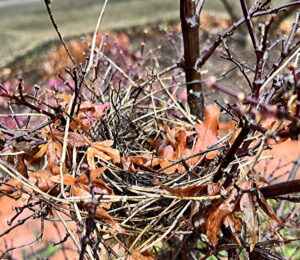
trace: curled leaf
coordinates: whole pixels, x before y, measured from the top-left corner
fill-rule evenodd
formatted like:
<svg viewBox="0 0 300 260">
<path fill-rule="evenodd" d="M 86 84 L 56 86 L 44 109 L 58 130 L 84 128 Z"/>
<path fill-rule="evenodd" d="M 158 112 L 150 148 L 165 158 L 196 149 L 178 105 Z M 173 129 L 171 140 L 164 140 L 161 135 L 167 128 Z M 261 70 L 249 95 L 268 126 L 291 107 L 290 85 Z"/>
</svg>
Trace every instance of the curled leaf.
<svg viewBox="0 0 300 260">
<path fill-rule="evenodd" d="M 220 111 L 219 107 L 214 104 L 210 104 L 212 105 L 208 105 L 205 109 L 205 120 L 204 122 L 200 124 L 196 124 L 195 127 L 198 137 L 196 144 L 195 143 L 194 153 L 197 153 L 205 151 L 209 148 L 208 147 L 214 144 L 218 141 L 218 133 L 219 125 L 218 120 L 220 115 Z M 209 152 L 206 156 L 207 159 L 212 159 L 216 157 L 218 153 L 218 151 L 211 151 L 213 152 Z"/>
<path fill-rule="evenodd" d="M 280 225 L 282 225 L 281 221 L 279 220 L 271 208 L 268 204 L 266 200 L 262 194 L 263 193 L 259 192 L 258 201 L 259 204 L 261 209 L 272 219 Z"/>
<path fill-rule="evenodd" d="M 192 186 L 180 189 L 175 188 L 171 188 L 165 185 L 160 182 L 155 178 L 156 183 L 162 188 L 168 191 L 172 194 L 179 197 L 185 197 L 200 196 L 204 194 L 207 190 L 207 186 Z"/>
<path fill-rule="evenodd" d="M 34 172 L 29 175 L 29 181 L 33 184 L 34 184 L 41 190 L 45 192 L 47 192 L 51 189 L 53 189 L 56 185 L 56 183 L 51 180 L 52 175 L 53 176 L 51 172 L 47 170 L 41 170 Z"/>
</svg>

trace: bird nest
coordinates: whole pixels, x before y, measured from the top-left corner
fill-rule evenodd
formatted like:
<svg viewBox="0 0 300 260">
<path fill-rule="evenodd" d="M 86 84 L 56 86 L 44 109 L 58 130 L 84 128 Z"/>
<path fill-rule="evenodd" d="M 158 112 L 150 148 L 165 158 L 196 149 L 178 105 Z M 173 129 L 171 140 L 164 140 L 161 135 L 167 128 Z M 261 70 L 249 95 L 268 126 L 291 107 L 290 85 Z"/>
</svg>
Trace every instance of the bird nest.
<svg viewBox="0 0 300 260">
<path fill-rule="evenodd" d="M 137 61 L 132 68 L 121 67 L 97 49 L 98 61 L 90 75 L 80 66 L 69 69 L 60 88 L 54 87 L 53 91 L 37 90 L 31 94 L 24 93 L 23 80 L 19 79 L 17 93 L 6 92 L 5 96 L 15 106 L 29 108 L 23 114 L 14 113 L 13 117 L 23 116 L 24 125 L 23 129 L 1 125 L 0 148 L 6 152 L 1 157 L 0 165 L 3 176 L 1 193 L 16 199 L 23 198 L 24 204 L 21 211 L 17 210 L 16 217 L 27 207 L 39 214 L 31 217 L 40 218 L 44 221 L 53 215 L 65 224 L 69 221 L 75 222 L 82 236 L 75 236 L 76 230 L 65 228 L 83 254 L 87 252 L 92 260 L 93 252 L 98 250 L 93 245 L 101 243 L 110 255 L 118 256 L 112 249 L 116 243 L 121 246 L 126 255 L 135 252 L 146 252 L 150 249 L 161 247 L 168 243 L 179 250 L 187 240 L 196 235 L 208 248 L 238 248 L 243 243 L 252 251 L 257 241 L 257 230 L 254 198 L 262 208 L 275 222 L 280 223 L 263 198 L 269 194 L 261 188 L 263 184 L 253 169 L 267 143 L 268 138 L 277 130 L 288 126 L 277 124 L 274 118 L 255 126 L 259 133 L 246 141 L 261 140 L 258 144 L 239 152 L 239 156 L 234 155 L 251 130 L 246 119 L 241 116 L 229 122 L 221 133 L 219 122 L 220 110 L 227 111 L 219 104 L 210 104 L 205 109 L 205 117 L 203 123 L 188 112 L 187 97 L 183 83 L 183 70 L 176 64 L 159 72 L 155 68 L 147 70 L 139 78 L 141 66 Z M 243 241 L 235 233 L 242 233 L 242 220 L 249 219 L 246 226 L 255 230 Z M 218 235 L 222 225 L 231 231 L 231 244 Z M 223 172 L 230 173 L 233 168 L 234 176 L 229 174 L 223 179 Z M 63 85 L 72 91 L 62 92 Z M 240 216 L 240 212 L 244 213 L 244 219 Z M 214 85 L 213 79 L 208 85 Z M 42 117 L 43 121 L 36 119 Z"/>
</svg>

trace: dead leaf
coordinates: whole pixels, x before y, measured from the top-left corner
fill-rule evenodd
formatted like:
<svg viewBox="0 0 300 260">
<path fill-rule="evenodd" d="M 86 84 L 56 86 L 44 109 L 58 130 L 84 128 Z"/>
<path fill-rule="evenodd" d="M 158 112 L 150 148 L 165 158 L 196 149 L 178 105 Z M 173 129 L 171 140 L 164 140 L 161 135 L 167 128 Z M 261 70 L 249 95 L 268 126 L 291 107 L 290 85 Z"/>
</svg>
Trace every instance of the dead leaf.
<svg viewBox="0 0 300 260">
<path fill-rule="evenodd" d="M 10 180 L 6 181 L 6 184 L 4 184 L 0 185 L 0 188 L 1 194 L 7 194 L 11 197 L 16 198 L 14 199 L 19 199 L 21 197 L 22 193 L 19 189 L 18 191 L 18 187 L 23 187 L 23 185 L 19 180 L 15 179 L 8 179 Z"/>
<path fill-rule="evenodd" d="M 83 137 L 79 134 L 74 132 L 69 132 L 67 142 L 68 140 L 68 146 L 73 147 L 78 147 L 87 146 L 88 144 L 86 140 L 87 139 Z M 53 129 L 52 132 L 53 139 L 63 144 L 65 132 L 59 131 L 55 129 Z"/>
<path fill-rule="evenodd" d="M 263 197 L 262 193 L 258 191 L 258 202 L 260 206 L 260 207 L 267 215 L 281 226 L 282 224 L 281 222 L 277 217 L 271 208 L 268 204 L 264 197 Z"/>
<path fill-rule="evenodd" d="M 265 128 L 266 129 L 271 130 L 273 127 L 279 120 L 276 118 L 271 117 L 261 121 L 261 126 Z M 281 143 L 289 139 L 287 138 L 282 138 L 282 137 L 275 140 L 274 138 L 270 138 L 267 140 L 267 144 L 270 145 L 280 144 Z M 277 132 L 279 132 L 283 133 L 287 127 L 291 125 L 291 122 L 287 120 L 284 120 L 277 130 Z"/>
<path fill-rule="evenodd" d="M 196 228 L 199 228 L 205 232 L 208 239 L 215 247 L 218 243 L 218 239 L 217 235 L 220 229 L 222 224 L 224 223 L 224 219 L 234 211 L 237 205 L 239 200 L 237 199 L 238 191 L 234 188 L 230 193 L 226 200 L 216 200 L 212 203 L 210 200 L 205 206 L 199 208 L 199 212 L 193 217 L 194 224 Z"/>
<path fill-rule="evenodd" d="M 35 185 L 41 190 L 45 192 L 48 192 L 49 190 L 54 188 L 57 184 L 51 180 L 52 175 L 53 176 L 51 172 L 47 170 L 41 170 L 34 172 L 29 175 L 29 179 L 28 179 L 31 183 Z M 55 193 L 58 191 L 56 190 L 53 192 Z"/>
<path fill-rule="evenodd" d="M 155 260 L 158 259 L 154 257 L 150 252 L 146 251 L 142 253 L 138 251 L 133 251 L 135 252 L 132 252 L 130 256 L 126 257 L 126 260 Z"/>
<path fill-rule="evenodd" d="M 205 151 L 209 148 L 208 147 L 214 144 L 218 141 L 218 133 L 219 125 L 218 121 L 220 114 L 220 110 L 218 106 L 214 104 L 209 104 L 205 109 L 205 118 L 204 122 L 200 124 L 196 124 L 195 127 L 198 137 L 194 149 L 194 153 L 197 153 Z M 206 156 L 207 159 L 212 159 L 216 157 L 218 153 L 218 151 L 211 151 L 213 152 L 209 152 Z"/>
<path fill-rule="evenodd" d="M 87 159 L 88 163 L 91 168 L 92 169 L 96 169 L 96 164 L 94 158 L 98 157 L 103 160 L 107 160 L 105 161 L 111 160 L 115 163 L 120 163 L 120 152 L 116 149 L 111 148 L 113 141 L 111 140 L 108 140 L 104 141 L 93 142 L 87 150 Z"/>
<path fill-rule="evenodd" d="M 62 153 L 62 145 L 59 143 L 54 141 L 50 141 L 48 144 L 47 150 L 46 154 L 47 154 L 48 163 L 48 167 L 51 172 L 56 175 L 59 174 L 60 174 L 60 170 L 58 164 L 61 159 Z M 65 163 L 63 167 L 64 169 L 65 167 Z"/>
<path fill-rule="evenodd" d="M 64 174 L 63 177 L 63 181 L 64 185 L 74 185 L 76 180 L 72 175 L 68 174 Z M 60 175 L 57 175 L 50 177 L 50 180 L 56 183 L 60 184 L 61 182 L 61 177 Z"/>
<path fill-rule="evenodd" d="M 207 192 L 207 187 L 206 185 L 200 186 L 192 186 L 180 189 L 172 188 L 169 187 L 161 183 L 155 178 L 156 183 L 163 189 L 167 190 L 168 191 L 173 195 L 180 197 L 185 197 L 200 196 Z"/>
<path fill-rule="evenodd" d="M 118 230 L 120 229 L 119 225 L 115 222 L 109 214 L 100 206 L 99 205 L 96 209 L 96 213 L 95 211 L 96 216 L 102 219 L 103 219 L 113 227 Z"/>
<path fill-rule="evenodd" d="M 227 216 L 225 218 L 223 222 L 224 226 L 228 228 L 230 230 L 233 237 L 239 246 L 243 246 L 242 245 L 240 241 L 240 240 L 237 235 L 241 230 L 241 225 L 242 227 L 241 220 L 240 218 L 239 218 L 234 214 L 235 212 L 234 213 Z"/>
<path fill-rule="evenodd" d="M 250 237 L 250 251 L 251 253 L 257 241 L 258 235 L 258 225 L 256 217 L 256 211 L 253 200 L 254 202 L 253 194 L 249 193 L 245 193 L 241 196 L 240 203 L 240 208 L 243 213 L 243 220 L 246 225 L 248 233 L 249 233 Z M 253 185 L 249 182 L 241 186 L 244 189 L 251 189 Z"/>
<path fill-rule="evenodd" d="M 28 174 L 27 165 L 25 163 L 25 154 L 21 154 L 17 156 L 17 168 L 18 172 L 22 174 L 25 178 L 28 178 Z"/>
</svg>

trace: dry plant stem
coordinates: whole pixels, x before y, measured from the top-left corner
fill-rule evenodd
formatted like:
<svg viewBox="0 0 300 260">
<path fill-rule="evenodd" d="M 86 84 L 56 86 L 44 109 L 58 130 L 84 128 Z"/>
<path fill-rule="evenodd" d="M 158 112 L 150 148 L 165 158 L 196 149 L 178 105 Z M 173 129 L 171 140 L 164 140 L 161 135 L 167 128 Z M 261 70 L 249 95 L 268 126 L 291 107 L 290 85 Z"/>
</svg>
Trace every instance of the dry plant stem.
<svg viewBox="0 0 300 260">
<path fill-rule="evenodd" d="M 244 126 L 243 126 L 241 131 L 237 137 L 227 153 L 226 154 L 220 165 L 218 167 L 216 172 L 213 177 L 213 182 L 217 182 L 222 178 L 224 171 L 230 163 L 234 158 L 234 156 L 237 150 L 244 141 L 249 133 L 251 129 L 249 126 L 250 125 L 246 125 Z"/>
<path fill-rule="evenodd" d="M 195 123 L 191 118 L 189 114 L 183 109 L 174 97 L 170 92 L 164 83 L 158 75 L 157 77 L 159 82 L 162 87 L 167 93 L 168 95 L 172 100 L 176 106 L 176 107 L 188 120 L 193 126 Z"/>
<path fill-rule="evenodd" d="M 201 9 L 203 4 L 203 0 L 180 0 L 180 14 L 182 31 L 184 47 L 184 69 L 186 77 L 187 90 L 188 96 L 188 103 L 190 108 L 191 114 L 195 115 L 199 119 L 203 120 L 204 112 L 204 100 L 202 91 L 202 87 L 200 82 L 201 78 L 201 74 L 196 68 L 196 63 L 199 58 L 200 54 L 199 38 L 200 16 Z M 194 81 L 199 81 L 195 83 Z"/>
<path fill-rule="evenodd" d="M 251 18 L 249 12 L 248 7 L 246 1 L 247 0 L 240 0 L 242 9 L 246 23 L 250 36 L 252 43 L 256 51 L 258 49 L 259 45 L 259 44 L 256 33 L 255 32 Z"/>
<path fill-rule="evenodd" d="M 268 77 L 267 78 L 263 85 L 261 86 L 260 91 L 264 90 L 271 81 L 285 68 L 286 68 L 289 62 L 297 56 L 300 52 L 300 47 L 298 47 L 288 59 L 283 63 L 282 64 L 281 66 Z"/>
<path fill-rule="evenodd" d="M 60 174 L 61 180 L 61 184 L 60 182 L 61 188 L 61 193 L 64 199 L 66 196 L 64 190 L 64 180 L 63 173 L 64 175 L 63 169 L 63 165 L 64 167 L 66 157 L 68 141 L 68 137 L 70 122 L 70 117 L 67 117 L 66 122 L 64 137 L 63 142 L 63 148 L 60 162 L 59 163 Z M 75 94 L 73 94 L 69 105 L 68 113 L 70 114 L 73 104 L 75 98 Z"/>
<path fill-rule="evenodd" d="M 69 234 L 77 248 L 80 250 L 81 248 L 79 241 L 78 242 L 72 230 L 68 225 L 67 223 L 63 218 L 60 213 L 61 212 L 56 211 L 56 213 L 58 216 L 60 220 L 63 224 L 68 234 Z M 92 252 L 89 246 L 87 249 L 88 254 L 88 258 L 86 255 L 86 260 L 94 260 L 94 257 Z"/>
<path fill-rule="evenodd" d="M 94 55 L 96 43 L 97 36 L 101 22 L 103 18 L 104 12 L 106 8 L 106 6 L 108 2 L 108 0 L 105 0 L 105 1 L 99 15 L 95 31 L 94 32 L 93 38 L 92 40 L 92 44 L 90 52 L 89 62 L 87 68 L 85 72 L 85 77 L 89 72 L 90 70 L 93 65 Z"/>
<path fill-rule="evenodd" d="M 9 175 L 12 178 L 17 180 L 25 186 L 31 189 L 42 196 L 43 197 L 47 198 L 47 199 L 69 204 L 69 201 L 64 199 L 59 199 L 61 198 L 54 197 L 42 191 L 34 185 L 32 184 L 26 179 L 16 170 L 10 165 L 4 161 L 3 162 L 0 158 L 0 170 L 5 173 Z"/>
<path fill-rule="evenodd" d="M 164 216 L 164 212 L 166 212 L 175 205 L 179 203 L 179 201 L 174 200 L 169 206 L 160 213 L 161 216 L 157 219 L 153 219 L 143 230 L 138 236 L 135 240 L 131 245 L 129 249 L 129 251 L 131 251 L 132 252 L 134 247 L 138 242 L 144 233 L 148 232 L 154 225 L 156 221 L 157 222 Z M 142 244 L 137 250 L 139 250 L 139 248 L 142 248 L 147 245 L 146 244 Z"/>
<path fill-rule="evenodd" d="M 141 252 L 143 252 L 150 248 L 151 248 L 158 243 L 164 239 L 174 228 L 178 222 L 181 217 L 190 206 L 192 202 L 190 201 L 189 201 L 180 212 L 176 217 L 172 224 L 164 234 L 147 246 L 141 249 Z"/>
<path fill-rule="evenodd" d="M 293 167 L 289 177 L 289 181 L 291 181 L 295 179 L 297 173 L 300 166 L 300 155 L 294 163 L 294 167 Z"/>
</svg>

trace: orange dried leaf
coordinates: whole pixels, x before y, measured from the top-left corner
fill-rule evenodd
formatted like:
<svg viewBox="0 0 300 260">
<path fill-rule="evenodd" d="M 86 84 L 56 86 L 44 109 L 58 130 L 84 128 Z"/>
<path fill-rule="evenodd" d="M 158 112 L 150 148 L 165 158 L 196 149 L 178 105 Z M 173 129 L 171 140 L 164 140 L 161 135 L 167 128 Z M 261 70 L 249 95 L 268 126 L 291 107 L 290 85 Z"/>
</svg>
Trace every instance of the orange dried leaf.
<svg viewBox="0 0 300 260">
<path fill-rule="evenodd" d="M 58 94 L 57 97 L 60 97 L 58 98 L 63 99 L 68 105 L 71 101 L 72 97 L 70 95 L 66 94 Z"/>
<path fill-rule="evenodd" d="M 25 163 L 24 158 L 25 160 L 25 155 L 23 154 L 19 155 L 17 157 L 17 168 L 18 172 L 22 174 L 25 178 L 29 178 L 28 177 L 27 165 Z"/>
<path fill-rule="evenodd" d="M 113 227 L 118 230 L 120 229 L 119 225 L 115 222 L 109 214 L 100 206 L 99 205 L 96 209 L 95 215 L 98 217 L 99 217 L 104 220 L 108 223 Z"/>
<path fill-rule="evenodd" d="M 48 146 L 49 143 L 44 143 L 46 144 L 43 144 L 39 146 L 40 150 L 34 155 L 34 158 L 40 158 L 47 152 Z"/>
<path fill-rule="evenodd" d="M 218 241 L 217 234 L 226 216 L 227 216 L 232 213 L 235 209 L 238 202 L 238 201 L 236 197 L 238 193 L 237 189 L 233 189 L 227 199 L 224 201 L 217 207 L 210 212 L 209 213 L 204 225 L 204 229 L 206 232 L 207 237 L 211 243 L 215 246 L 217 245 Z"/>
<path fill-rule="evenodd" d="M 91 130 L 90 129 L 91 127 L 89 125 L 85 124 L 86 123 L 82 120 L 77 118 L 73 118 L 72 122 L 70 124 L 70 129 L 75 130 L 73 131 L 82 129 L 87 132 Z"/>
<path fill-rule="evenodd" d="M 29 175 L 29 181 L 34 184 L 41 190 L 45 192 L 47 192 L 51 189 L 57 184 L 51 180 L 52 175 L 53 176 L 51 172 L 47 170 L 40 170 L 35 172 L 34 172 Z"/>
<path fill-rule="evenodd" d="M 74 185 L 76 180 L 72 175 L 68 174 L 64 174 L 63 177 L 63 183 L 66 185 Z M 51 180 L 52 181 L 56 183 L 61 183 L 61 179 L 60 175 L 55 175 L 50 178 Z"/>
<path fill-rule="evenodd" d="M 271 117 L 273 118 L 268 118 L 264 120 L 261 121 L 261 123 L 262 127 L 267 128 L 265 129 L 271 130 L 275 124 L 279 121 L 277 118 Z M 273 139 L 275 138 L 270 138 L 267 140 L 267 144 L 270 145 L 272 145 L 279 144 L 287 140 L 289 138 L 281 138 L 278 140 Z M 277 130 L 278 133 L 280 130 L 281 134 L 285 129 L 286 128 L 291 125 L 291 122 L 287 120 L 284 120 Z"/>
<path fill-rule="evenodd" d="M 113 141 L 111 140 L 107 140 L 105 141 L 100 142 L 95 142 L 91 144 L 87 151 L 87 159 L 88 163 L 92 169 L 96 169 L 96 165 L 94 159 L 96 156 L 103 160 L 111 160 L 115 163 L 120 163 L 120 153 L 118 150 L 111 148 Z"/>
<path fill-rule="evenodd" d="M 156 183 L 163 189 L 164 189 L 168 191 L 172 194 L 179 197 L 185 197 L 200 196 L 202 195 L 207 191 L 207 187 L 205 186 L 193 186 L 185 188 L 180 189 L 175 188 L 171 188 L 165 185 L 160 182 L 155 178 Z"/>
<path fill-rule="evenodd" d="M 91 171 L 91 179 L 94 180 L 98 177 L 102 175 L 102 173 L 108 168 L 106 167 L 100 167 L 100 168 L 92 170 Z"/>
<path fill-rule="evenodd" d="M 92 195 L 89 193 L 91 192 L 89 192 L 82 188 L 83 187 L 79 184 L 76 184 L 72 186 L 72 195 L 78 197 L 84 197 Z"/>
<path fill-rule="evenodd" d="M 155 260 L 158 259 L 154 257 L 150 252 L 146 251 L 142 253 L 138 252 L 140 251 L 135 251 L 133 252 L 132 252 L 130 256 L 126 257 L 126 260 Z"/>
<path fill-rule="evenodd" d="M 7 181 L 6 182 L 7 185 L 3 184 L 0 186 L 0 190 L 2 194 L 10 194 L 10 196 L 18 197 L 21 196 L 21 191 L 18 191 L 18 187 L 22 187 L 24 185 L 21 182 L 15 179 L 11 179 Z"/>
<path fill-rule="evenodd" d="M 60 161 L 62 154 L 62 145 L 59 143 L 54 141 L 50 141 L 52 142 L 49 142 L 47 151 L 48 165 L 49 170 L 54 174 L 59 174 L 59 169 L 58 162 Z"/>
<path fill-rule="evenodd" d="M 208 105 L 205 109 L 205 120 L 204 122 L 200 124 L 196 124 L 195 127 L 198 137 L 194 149 L 194 153 L 197 153 L 205 151 L 209 148 L 208 147 L 214 144 L 218 141 L 218 133 L 219 125 L 218 120 L 220 115 L 220 111 L 219 107 L 214 104 L 210 104 L 212 105 Z M 218 152 L 214 151 L 205 158 L 211 159 L 215 158 Z"/>
<path fill-rule="evenodd" d="M 241 231 L 241 223 L 240 219 L 235 216 L 234 214 L 229 214 L 231 215 L 226 216 L 223 222 L 224 222 L 224 226 L 230 229 L 232 235 L 238 244 L 239 246 L 243 246 L 242 245 L 237 235 L 237 233 Z"/>
<path fill-rule="evenodd" d="M 172 148 L 176 148 L 176 142 L 175 138 L 167 124 L 164 125 L 164 126 L 167 136 L 167 141 L 170 142 L 168 143 L 174 147 Z"/>
</svg>

